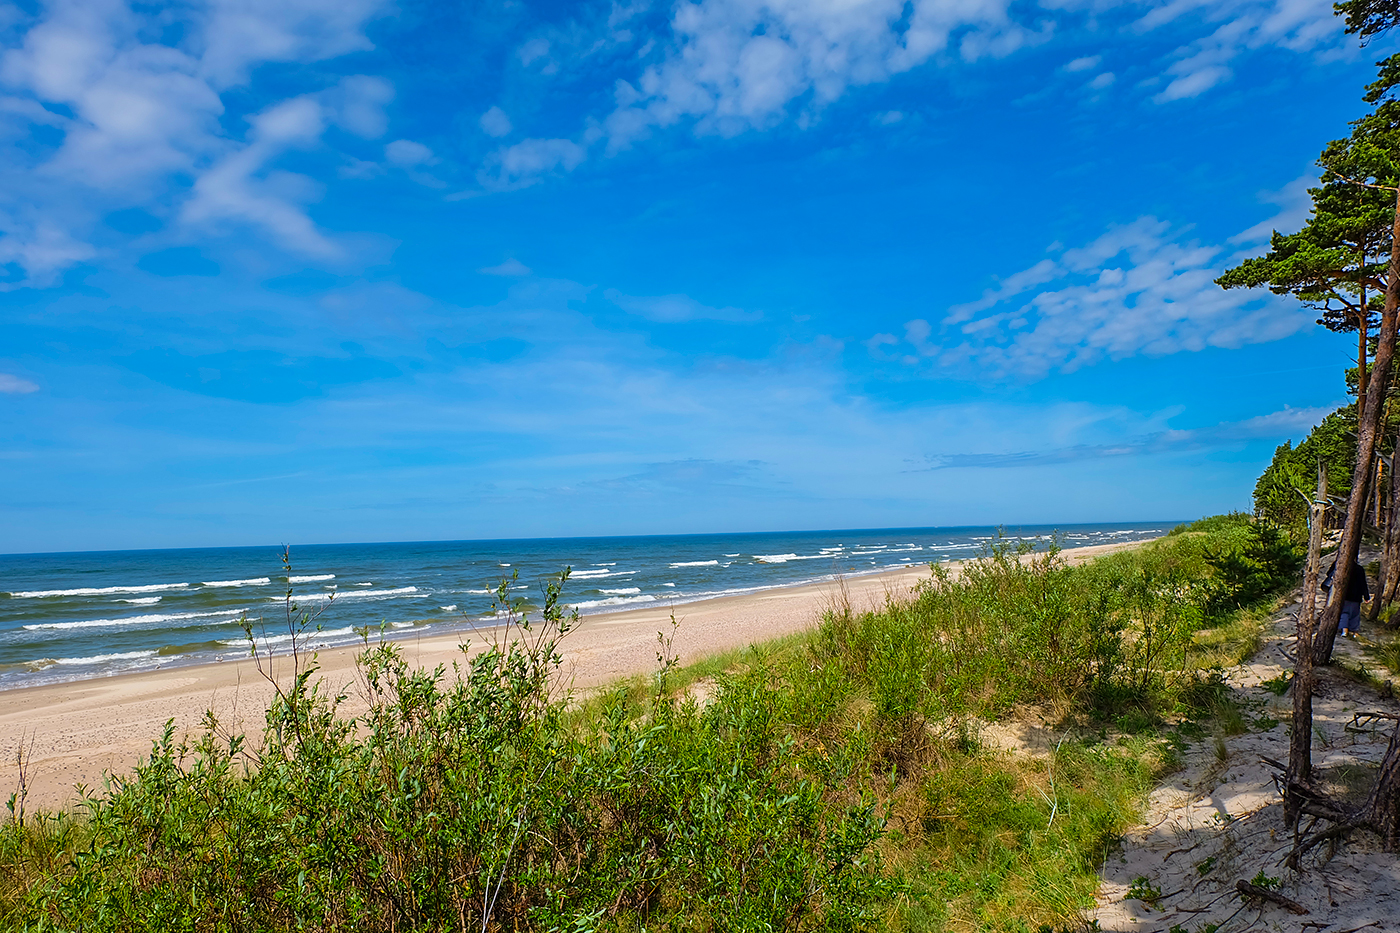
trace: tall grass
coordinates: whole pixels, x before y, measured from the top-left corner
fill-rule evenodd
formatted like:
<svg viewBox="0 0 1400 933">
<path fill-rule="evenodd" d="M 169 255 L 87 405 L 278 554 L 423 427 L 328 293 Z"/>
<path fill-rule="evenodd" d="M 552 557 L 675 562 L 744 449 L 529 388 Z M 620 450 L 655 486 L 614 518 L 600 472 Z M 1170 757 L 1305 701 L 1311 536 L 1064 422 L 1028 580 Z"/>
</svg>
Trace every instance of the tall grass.
<svg viewBox="0 0 1400 933">
<path fill-rule="evenodd" d="M 515 636 L 449 670 L 411 670 L 391 643 L 368 647 L 360 663 L 369 712 L 348 718 L 307 667 L 281 688 L 260 738 L 228 734 L 211 719 L 202 735 L 178 743 L 169 728 L 134 772 L 84 800 L 76 815 L 17 818 L 0 828 L 0 919 L 11 928 L 107 930 L 701 930 L 1026 929 L 1073 923 L 1095 888 L 1096 871 L 1169 756 L 1153 725 L 1183 715 L 1203 718 L 1220 698 L 1218 665 L 1249 646 L 1248 610 L 1264 597 L 1257 576 L 1287 574 L 1259 528 L 1236 517 L 1080 568 L 1000 541 L 956 577 L 941 569 L 911 597 L 870 612 L 831 611 L 814 632 L 707 666 L 715 696 L 700 705 L 680 686 L 692 679 L 666 661 L 649 690 L 623 685 L 580 706 L 550 695 L 560 638 L 572 623 L 561 602 L 566 573 L 546 590 L 543 619 L 516 618 Z M 980 746 L 980 728 L 1029 704 L 1059 711 L 1058 744 L 1035 755 L 1014 757 Z"/>
</svg>

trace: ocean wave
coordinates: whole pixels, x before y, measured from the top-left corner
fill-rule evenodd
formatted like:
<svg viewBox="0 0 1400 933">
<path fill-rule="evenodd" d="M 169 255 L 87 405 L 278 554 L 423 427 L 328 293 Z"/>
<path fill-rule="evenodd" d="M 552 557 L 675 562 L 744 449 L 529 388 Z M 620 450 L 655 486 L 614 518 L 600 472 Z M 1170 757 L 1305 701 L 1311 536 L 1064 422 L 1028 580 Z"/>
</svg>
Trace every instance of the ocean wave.
<svg viewBox="0 0 1400 933">
<path fill-rule="evenodd" d="M 152 597 L 142 597 L 116 600 L 119 602 L 135 605 L 153 605 L 160 602 L 163 597 L 157 596 Z"/>
<path fill-rule="evenodd" d="M 310 647 L 324 643 L 324 639 L 351 636 L 355 634 L 354 626 L 328 630 L 320 630 L 274 635 L 257 635 L 256 640 L 259 645 L 290 644 L 295 639 L 301 646 Z M 247 646 L 247 640 L 244 638 L 221 640 L 222 645 L 233 647 Z"/>
<path fill-rule="evenodd" d="M 287 582 L 293 584 L 319 582 L 335 579 L 336 574 L 332 573 L 330 574 L 309 575 L 295 576 L 288 576 Z"/>
<path fill-rule="evenodd" d="M 650 594 L 638 596 L 614 597 L 598 600 L 584 601 L 572 604 L 574 608 L 581 609 L 604 607 L 615 607 L 656 601 L 656 597 Z"/>
<path fill-rule="evenodd" d="M 793 553 L 773 555 L 755 555 L 755 560 L 761 563 L 776 564 L 780 564 L 792 561 L 820 559 L 829 559 L 832 555 L 827 554 L 807 555 L 800 555 Z"/>
<path fill-rule="evenodd" d="M 161 584 L 101 587 L 95 588 L 90 587 L 59 590 L 12 592 L 7 595 L 16 598 L 38 598 L 76 596 L 96 596 L 120 593 L 145 593 L 187 588 L 189 583 L 173 583 L 169 584 Z"/>
<path fill-rule="evenodd" d="M 737 553 L 735 554 L 727 554 L 723 555 L 724 557 L 733 558 L 737 558 L 743 555 Z"/>
<path fill-rule="evenodd" d="M 457 605 L 453 604 L 452 605 L 442 606 L 439 607 L 441 611 L 448 612 L 454 612 L 458 609 Z"/>
<path fill-rule="evenodd" d="M 204 581 L 201 585 L 207 587 L 230 587 L 253 586 L 263 586 L 271 583 L 270 578 L 266 577 L 240 580 L 220 581 Z"/>
<path fill-rule="evenodd" d="M 374 599 L 381 598 L 389 598 L 417 593 L 419 589 L 415 586 L 408 586 L 393 589 L 381 590 L 362 590 L 358 591 L 304 594 L 294 598 L 294 602 L 315 602 L 368 598 Z M 274 597 L 273 601 L 281 602 L 281 597 Z"/>
<path fill-rule="evenodd" d="M 639 594 L 641 591 L 639 587 L 627 587 L 629 588 L 605 589 L 600 589 L 601 593 L 614 596 L 631 595 Z"/>
<path fill-rule="evenodd" d="M 491 589 L 470 589 L 466 591 L 471 594 L 480 595 L 488 595 L 494 593 L 495 591 Z"/>
<path fill-rule="evenodd" d="M 51 659 L 51 664 L 67 666 L 99 664 L 127 660 L 136 660 L 154 657 L 158 653 L 154 650 L 144 650 L 140 651 L 122 652 L 86 657 Z"/>
<path fill-rule="evenodd" d="M 670 564 L 671 569 L 690 567 L 715 566 L 719 564 L 719 560 L 706 560 L 702 561 L 675 562 Z"/>
<path fill-rule="evenodd" d="M 53 630 L 70 630 L 116 626 L 123 626 L 185 620 L 199 618 L 227 617 L 231 619 L 245 613 L 243 608 L 202 612 L 152 614 L 116 619 L 100 619 L 62 622 L 25 624 L 22 629 L 30 631 Z"/>
<path fill-rule="evenodd" d="M 638 571 L 615 571 L 604 569 L 600 570 L 588 569 L 586 570 L 572 571 L 570 575 L 570 579 L 596 579 L 614 576 L 633 575 Z"/>
</svg>

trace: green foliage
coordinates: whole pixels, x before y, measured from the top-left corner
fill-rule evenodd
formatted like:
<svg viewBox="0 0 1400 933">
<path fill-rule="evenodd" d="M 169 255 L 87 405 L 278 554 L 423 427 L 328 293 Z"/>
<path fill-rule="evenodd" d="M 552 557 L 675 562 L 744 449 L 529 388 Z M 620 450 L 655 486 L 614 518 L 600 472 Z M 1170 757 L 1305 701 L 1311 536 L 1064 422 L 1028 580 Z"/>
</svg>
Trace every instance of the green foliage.
<svg viewBox="0 0 1400 933">
<path fill-rule="evenodd" d="M 1303 544 L 1307 541 L 1307 507 L 1316 490 L 1318 461 L 1327 467 L 1329 494 L 1345 497 L 1350 491 L 1355 459 L 1356 410 L 1354 406 L 1344 406 L 1329 414 L 1295 449 L 1288 441 L 1276 449 L 1272 462 L 1256 482 L 1254 500 L 1257 513 L 1286 531 L 1294 543 Z"/>
<path fill-rule="evenodd" d="M 1154 887 L 1146 877 L 1138 877 L 1133 880 L 1126 893 L 1126 898 L 1139 900 L 1147 904 L 1155 906 L 1162 896 L 1160 888 Z"/>
<path fill-rule="evenodd" d="M 1226 609 L 1259 598 L 1287 558 L 1245 515 L 1200 521 L 1159 542 L 1073 568 L 1049 552 L 999 540 L 955 577 L 942 568 L 908 600 L 890 599 L 878 612 L 831 612 L 816 631 L 690 671 L 678 671 L 662 639 L 661 673 L 646 690 L 627 683 L 578 707 L 550 694 L 562 635 L 573 623 L 560 602 L 565 574 L 545 589 L 543 617 L 529 622 L 504 582 L 498 595 L 513 623 L 499 642 L 448 670 L 414 671 L 391 643 L 368 647 L 360 662 L 367 711 L 351 719 L 302 658 L 280 689 L 259 742 L 229 734 L 214 720 L 187 742 L 168 728 L 132 775 L 85 799 L 81 815 L 32 818 L 0 826 L 0 924 L 28 929 L 141 930 L 786 930 L 1070 928 L 1092 899 L 1100 866 L 1171 755 L 1155 729 L 1163 716 L 1222 717 L 1230 705 L 1215 665 L 1227 650 L 1248 650 L 1248 614 Z M 1117 723 L 1132 736 L 1102 744 L 1066 736 L 1048 756 L 1014 759 L 978 745 L 979 727 L 1024 703 L 1070 710 L 1066 726 Z M 715 681 L 714 697 L 702 708 L 682 690 L 698 673 Z M 288 622 L 295 634 L 311 623 L 304 614 Z"/>
</svg>

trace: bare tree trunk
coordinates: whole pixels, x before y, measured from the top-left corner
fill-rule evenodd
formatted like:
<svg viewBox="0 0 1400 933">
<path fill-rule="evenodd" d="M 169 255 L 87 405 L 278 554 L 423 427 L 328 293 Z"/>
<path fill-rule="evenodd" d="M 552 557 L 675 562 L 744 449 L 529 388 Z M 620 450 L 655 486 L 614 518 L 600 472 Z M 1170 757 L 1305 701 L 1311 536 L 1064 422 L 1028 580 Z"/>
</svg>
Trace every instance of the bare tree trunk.
<svg viewBox="0 0 1400 933">
<path fill-rule="evenodd" d="M 1395 451 L 1392 456 L 1390 476 L 1391 482 L 1391 505 L 1386 530 L 1381 572 L 1369 615 L 1369 621 L 1376 622 L 1384 610 L 1397 598 L 1397 591 L 1400 587 L 1400 511 L 1396 507 L 1400 500 L 1400 458 L 1400 435 L 1397 435 Z"/>
<path fill-rule="evenodd" d="M 1368 322 L 1369 312 L 1367 306 L 1365 286 L 1361 289 L 1358 319 L 1358 393 L 1357 410 L 1358 424 L 1364 415 L 1367 393 Z M 1366 265 L 1364 253 L 1362 259 L 1362 266 Z"/>
<path fill-rule="evenodd" d="M 1397 191 L 1397 204 L 1392 231 L 1392 240 L 1377 353 L 1375 357 L 1363 418 L 1358 423 L 1356 461 L 1346 520 L 1337 554 L 1333 584 L 1314 642 L 1314 662 L 1320 665 L 1330 662 L 1341 610 L 1354 564 L 1359 552 L 1364 522 L 1364 512 L 1381 416 L 1390 381 L 1397 327 L 1397 307 L 1400 303 L 1400 191 Z"/>
<path fill-rule="evenodd" d="M 1297 638 L 1294 675 L 1292 683 L 1293 708 L 1288 765 L 1285 784 L 1285 821 L 1290 826 L 1298 819 L 1301 800 L 1291 789 L 1300 784 L 1307 785 L 1311 776 L 1312 700 L 1315 683 L 1312 640 L 1316 625 L 1316 606 L 1321 558 L 1321 549 L 1327 506 L 1327 474 L 1325 465 L 1319 460 L 1316 492 L 1309 509 L 1309 542 L 1301 604 L 1297 619 Z"/>
<path fill-rule="evenodd" d="M 1382 760 L 1377 782 L 1361 812 L 1361 819 L 1380 835 L 1385 851 L 1393 852 L 1400 848 L 1400 722 L 1396 724 L 1386 754 Z"/>
</svg>

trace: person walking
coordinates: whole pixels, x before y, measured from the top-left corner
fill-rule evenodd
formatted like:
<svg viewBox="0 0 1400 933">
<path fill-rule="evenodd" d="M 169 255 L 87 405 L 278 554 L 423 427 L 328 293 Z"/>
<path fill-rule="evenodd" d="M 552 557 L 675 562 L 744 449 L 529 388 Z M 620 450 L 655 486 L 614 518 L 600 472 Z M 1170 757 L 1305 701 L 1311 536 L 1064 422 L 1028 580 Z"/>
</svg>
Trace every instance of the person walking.
<svg viewBox="0 0 1400 933">
<path fill-rule="evenodd" d="M 1338 634 L 1341 637 L 1357 638 L 1361 616 L 1360 611 L 1361 603 L 1370 597 L 1365 571 L 1359 562 L 1354 562 L 1348 581 L 1347 590 L 1344 595 L 1339 619 Z M 1323 584 L 1324 589 L 1331 590 L 1336 569 L 1335 561 L 1327 574 Z"/>
</svg>

